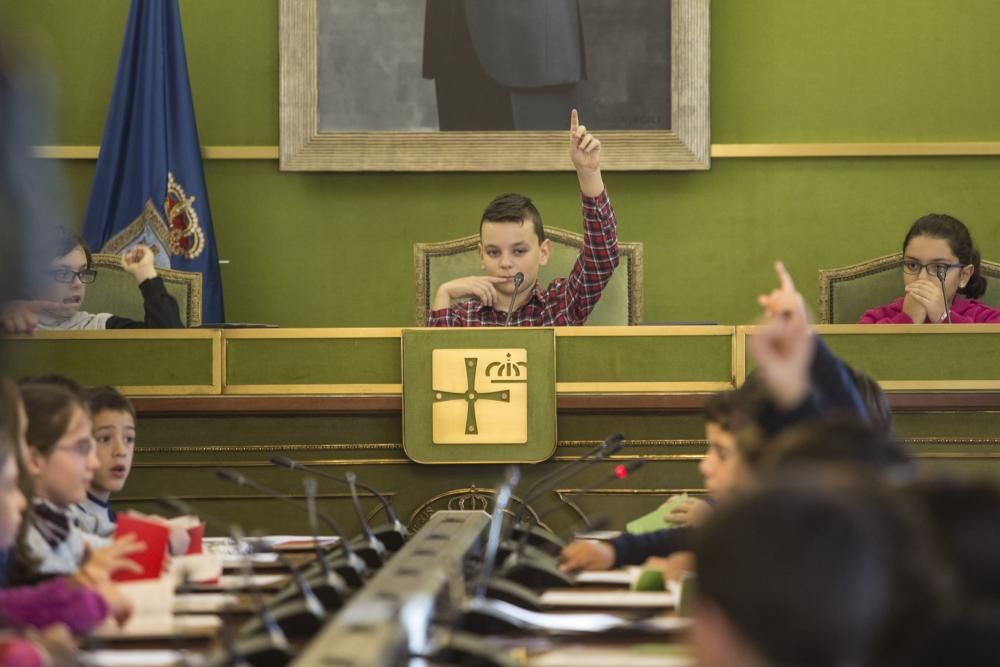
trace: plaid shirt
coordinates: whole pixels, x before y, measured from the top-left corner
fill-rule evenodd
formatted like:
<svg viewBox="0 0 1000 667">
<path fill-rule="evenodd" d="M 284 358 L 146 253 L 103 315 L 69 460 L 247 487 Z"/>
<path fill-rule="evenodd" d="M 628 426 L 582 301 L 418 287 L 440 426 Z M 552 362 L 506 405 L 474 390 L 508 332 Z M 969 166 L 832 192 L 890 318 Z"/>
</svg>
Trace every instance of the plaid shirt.
<svg viewBox="0 0 1000 667">
<path fill-rule="evenodd" d="M 597 198 L 581 195 L 583 212 L 584 241 L 582 249 L 568 277 L 553 280 L 544 291 L 537 284 L 533 287 L 531 299 L 511 315 L 511 326 L 551 326 L 582 325 L 595 306 L 619 261 L 617 238 L 617 221 L 607 193 L 603 192 Z M 467 327 L 506 326 L 507 312 L 483 305 L 479 300 L 472 299 L 455 302 L 447 309 L 431 310 L 426 324 L 431 327 Z"/>
</svg>

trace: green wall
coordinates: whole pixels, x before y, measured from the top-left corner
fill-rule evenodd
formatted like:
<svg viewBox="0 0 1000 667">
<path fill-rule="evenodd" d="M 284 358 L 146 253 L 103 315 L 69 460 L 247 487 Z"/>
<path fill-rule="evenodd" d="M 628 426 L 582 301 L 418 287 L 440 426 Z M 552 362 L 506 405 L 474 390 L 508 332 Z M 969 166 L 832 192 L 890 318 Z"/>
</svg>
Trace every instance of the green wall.
<svg viewBox="0 0 1000 667">
<path fill-rule="evenodd" d="M 1000 157 L 953 158 L 715 159 L 709 172 L 611 173 L 605 176 L 619 216 L 621 239 L 646 243 L 646 321 L 708 319 L 728 324 L 746 322 L 755 314 L 755 295 L 771 286 L 770 260 L 784 258 L 807 297 L 816 298 L 816 268 L 847 264 L 895 251 L 910 221 L 929 210 L 949 212 L 968 222 L 986 258 L 1000 259 Z M 1000 91 L 996 85 L 1000 45 L 993 32 L 1000 21 L 1000 4 L 992 0 L 752 0 L 712 0 L 712 143 L 912 141 L 1000 141 Z M 409 325 L 412 317 L 412 243 L 471 234 L 486 201 L 500 190 L 523 190 L 534 196 L 548 224 L 571 228 L 580 225 L 574 179 L 569 173 L 439 174 L 280 173 L 276 161 L 206 161 L 206 173 L 221 257 L 232 262 L 223 269 L 228 319 L 235 321 L 270 321 L 286 326 Z M 278 144 L 277 0 L 181 0 L 190 72 L 203 145 L 274 145 Z M 62 87 L 57 145 L 99 144 L 127 11 L 128 0 L 0 0 L 0 17 L 17 20 L 53 62 Z M 93 171 L 92 161 L 66 161 L 66 172 L 81 218 Z"/>
</svg>

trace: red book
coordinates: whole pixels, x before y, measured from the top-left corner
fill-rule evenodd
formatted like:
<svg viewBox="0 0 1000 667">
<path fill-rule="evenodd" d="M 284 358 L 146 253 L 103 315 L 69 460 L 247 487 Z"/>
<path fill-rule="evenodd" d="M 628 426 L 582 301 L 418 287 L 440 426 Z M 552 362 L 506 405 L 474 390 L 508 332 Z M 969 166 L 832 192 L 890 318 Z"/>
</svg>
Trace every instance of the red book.
<svg viewBox="0 0 1000 667">
<path fill-rule="evenodd" d="M 197 525 L 187 528 L 187 532 L 189 536 L 190 540 L 189 546 L 186 552 L 187 555 L 195 554 L 199 554 L 203 552 L 203 540 L 206 527 L 204 523 L 198 523 Z"/>
<path fill-rule="evenodd" d="M 163 571 L 168 547 L 170 530 L 165 523 L 153 521 L 130 514 L 118 514 L 116 530 L 114 535 L 115 539 L 131 534 L 136 535 L 138 540 L 147 546 L 144 551 L 128 556 L 142 567 L 142 573 L 137 573 L 121 569 L 112 575 L 113 581 L 125 581 L 143 579 L 154 579 L 160 577 Z"/>
</svg>

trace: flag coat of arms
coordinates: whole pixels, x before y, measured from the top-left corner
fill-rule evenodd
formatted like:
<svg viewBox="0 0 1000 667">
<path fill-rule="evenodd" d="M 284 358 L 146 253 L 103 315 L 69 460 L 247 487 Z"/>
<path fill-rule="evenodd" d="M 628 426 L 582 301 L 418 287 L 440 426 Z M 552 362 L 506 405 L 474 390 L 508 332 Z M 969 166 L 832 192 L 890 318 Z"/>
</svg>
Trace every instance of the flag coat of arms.
<svg viewBox="0 0 1000 667">
<path fill-rule="evenodd" d="M 119 254 L 139 242 L 152 247 L 157 267 L 202 273 L 203 286 L 203 322 L 216 323 L 225 321 L 217 250 L 205 184 L 177 0 L 132 0 L 115 82 L 83 229 L 83 236 L 94 250 Z"/>
</svg>

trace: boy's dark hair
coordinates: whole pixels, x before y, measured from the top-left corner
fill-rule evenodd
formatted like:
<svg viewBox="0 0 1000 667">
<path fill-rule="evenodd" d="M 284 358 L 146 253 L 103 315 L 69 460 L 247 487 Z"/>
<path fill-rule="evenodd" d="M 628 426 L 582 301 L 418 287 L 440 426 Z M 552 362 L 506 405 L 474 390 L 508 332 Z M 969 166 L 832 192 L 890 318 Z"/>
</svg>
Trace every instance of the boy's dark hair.
<svg viewBox="0 0 1000 667">
<path fill-rule="evenodd" d="M 49 260 L 54 260 L 66 255 L 79 246 L 83 249 L 86 257 L 86 268 L 92 268 L 92 253 L 86 241 L 80 234 L 61 225 L 52 224 L 45 227 L 41 233 L 45 241 L 43 246 L 48 254 Z"/>
<path fill-rule="evenodd" d="M 785 480 L 720 505 L 700 532 L 695 551 L 698 568 L 698 594 L 715 605 L 767 664 L 824 667 L 863 663 L 877 643 L 891 604 L 891 563 L 880 526 L 857 496 L 834 493 L 817 485 Z M 761 576 L 769 571 L 776 576 Z"/>
<path fill-rule="evenodd" d="M 24 387 L 28 385 L 47 385 L 59 387 L 65 389 L 79 398 L 82 398 L 84 394 L 84 387 L 71 378 L 60 374 L 47 374 L 49 375 L 29 376 L 19 378 L 18 383 L 19 387 Z"/>
<path fill-rule="evenodd" d="M 987 282 L 980 270 L 981 259 L 979 250 L 975 247 L 968 228 L 960 221 L 950 215 L 933 213 L 924 216 L 915 221 L 908 232 L 903 243 L 903 253 L 912 239 L 919 236 L 927 236 L 947 241 L 951 250 L 962 265 L 972 265 L 975 270 L 964 288 L 960 288 L 957 292 L 973 299 L 981 297 L 986 291 Z"/>
<path fill-rule="evenodd" d="M 820 468 L 836 464 L 861 468 L 888 481 L 912 478 L 916 466 L 911 451 L 905 443 L 890 437 L 856 418 L 848 415 L 838 415 L 821 421 L 812 421 L 790 427 L 782 432 L 768 445 L 759 462 L 759 467 L 766 471 L 784 470 L 806 467 Z"/>
<path fill-rule="evenodd" d="M 480 232 L 484 222 L 525 222 L 530 220 L 533 225 L 535 233 L 540 244 L 546 239 L 540 213 L 533 203 L 531 199 L 523 195 L 515 193 L 507 193 L 495 197 L 486 208 L 480 221 Z"/>
<path fill-rule="evenodd" d="M 135 420 L 136 414 L 134 407 L 128 399 L 112 386 L 105 385 L 89 388 L 83 394 L 92 416 L 96 416 L 101 412 L 106 410 L 127 413 Z"/>
<path fill-rule="evenodd" d="M 888 398 L 876 380 L 863 371 L 848 366 L 855 386 L 864 404 L 868 417 L 868 422 L 873 429 L 886 436 L 891 436 L 893 429 L 893 420 Z"/>
<path fill-rule="evenodd" d="M 965 604 L 990 605 L 1000 610 L 1000 490 L 995 483 L 988 479 L 962 480 L 942 476 L 918 481 L 906 489 L 925 510 L 930 519 L 933 533 L 939 547 L 953 566 L 961 593 L 965 596 Z"/>
</svg>

